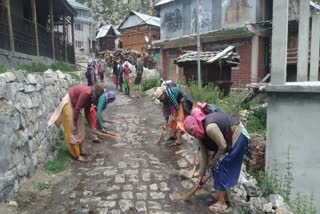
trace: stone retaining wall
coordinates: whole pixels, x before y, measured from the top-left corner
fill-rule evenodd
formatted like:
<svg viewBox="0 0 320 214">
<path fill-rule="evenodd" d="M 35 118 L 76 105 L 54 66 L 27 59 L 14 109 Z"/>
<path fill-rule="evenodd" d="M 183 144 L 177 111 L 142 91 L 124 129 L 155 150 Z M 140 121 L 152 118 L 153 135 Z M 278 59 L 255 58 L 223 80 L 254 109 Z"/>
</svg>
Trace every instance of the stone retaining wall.
<svg viewBox="0 0 320 214">
<path fill-rule="evenodd" d="M 0 164 L 0 200 L 5 198 L 11 193 L 18 189 L 20 178 L 32 175 L 35 169 L 36 165 L 48 159 L 51 154 L 51 143 L 56 137 L 58 133 L 58 129 L 54 127 L 47 129 L 47 122 L 56 107 L 68 89 L 73 83 L 70 76 L 66 75 L 59 71 L 54 72 L 49 70 L 42 74 L 32 74 L 21 71 L 6 72 L 0 75 Z"/>
</svg>

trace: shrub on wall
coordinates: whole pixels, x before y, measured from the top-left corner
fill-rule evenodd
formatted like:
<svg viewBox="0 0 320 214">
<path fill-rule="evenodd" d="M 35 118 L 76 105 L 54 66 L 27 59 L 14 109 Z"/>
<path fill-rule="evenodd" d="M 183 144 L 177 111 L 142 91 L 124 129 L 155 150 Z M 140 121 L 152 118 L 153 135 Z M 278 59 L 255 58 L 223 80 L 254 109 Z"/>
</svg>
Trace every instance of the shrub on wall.
<svg viewBox="0 0 320 214">
<path fill-rule="evenodd" d="M 147 79 L 142 81 L 142 91 L 146 91 L 152 88 L 160 86 L 160 82 L 159 78 L 154 78 L 152 79 Z"/>
</svg>

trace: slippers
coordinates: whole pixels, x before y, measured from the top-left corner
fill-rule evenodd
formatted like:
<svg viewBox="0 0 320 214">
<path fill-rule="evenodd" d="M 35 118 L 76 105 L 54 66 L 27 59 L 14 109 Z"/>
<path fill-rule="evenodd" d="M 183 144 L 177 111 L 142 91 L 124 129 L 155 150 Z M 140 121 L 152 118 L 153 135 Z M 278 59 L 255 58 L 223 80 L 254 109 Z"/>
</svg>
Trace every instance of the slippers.
<svg viewBox="0 0 320 214">
<path fill-rule="evenodd" d="M 209 210 L 215 213 L 216 212 L 226 211 L 228 208 L 229 207 L 225 204 L 222 205 L 218 204 L 212 204 L 214 205 L 209 206 Z"/>
<path fill-rule="evenodd" d="M 89 162 L 89 159 L 85 158 L 80 155 L 81 156 L 78 156 L 77 160 L 80 162 L 85 163 Z"/>
</svg>

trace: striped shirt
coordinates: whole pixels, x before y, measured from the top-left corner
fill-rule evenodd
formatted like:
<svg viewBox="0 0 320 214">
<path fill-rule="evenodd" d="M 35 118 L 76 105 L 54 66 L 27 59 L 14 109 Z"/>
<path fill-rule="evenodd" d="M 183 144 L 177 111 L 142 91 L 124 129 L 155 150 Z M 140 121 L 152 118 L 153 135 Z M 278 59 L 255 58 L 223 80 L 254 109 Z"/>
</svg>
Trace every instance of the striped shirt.
<svg viewBox="0 0 320 214">
<path fill-rule="evenodd" d="M 177 87 L 170 87 L 172 88 L 167 88 L 165 91 L 166 97 L 167 97 L 165 101 L 164 102 L 165 116 L 165 120 L 168 121 L 170 114 L 170 107 L 172 104 L 176 112 L 179 108 L 179 103 L 177 99 L 180 92 L 180 89 Z"/>
</svg>

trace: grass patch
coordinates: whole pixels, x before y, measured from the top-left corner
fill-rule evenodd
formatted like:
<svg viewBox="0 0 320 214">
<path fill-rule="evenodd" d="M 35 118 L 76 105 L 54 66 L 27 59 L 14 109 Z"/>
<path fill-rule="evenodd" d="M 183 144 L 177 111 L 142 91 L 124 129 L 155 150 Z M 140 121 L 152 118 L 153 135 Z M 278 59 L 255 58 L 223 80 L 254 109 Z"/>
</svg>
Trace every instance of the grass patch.
<svg viewBox="0 0 320 214">
<path fill-rule="evenodd" d="M 45 163 L 44 166 L 45 171 L 49 172 L 50 173 L 57 173 L 62 171 L 65 169 L 72 159 L 64 144 L 64 135 L 62 131 L 61 130 L 58 138 L 54 140 L 53 147 L 53 151 L 55 152 L 55 156 L 53 160 L 50 160 Z"/>
<path fill-rule="evenodd" d="M 38 182 L 33 184 L 33 188 L 38 191 L 42 191 L 46 189 L 49 189 L 50 185 L 49 183 Z"/>
<path fill-rule="evenodd" d="M 4 67 L 5 66 L 0 66 L 0 73 L 5 73 L 6 72 L 8 68 Z"/>
<path fill-rule="evenodd" d="M 159 78 L 153 78 L 151 79 L 147 79 L 142 81 L 141 88 L 142 86 L 142 91 L 146 91 L 152 88 L 160 86 L 160 82 Z"/>
<path fill-rule="evenodd" d="M 277 160 L 274 160 L 274 165 L 271 170 L 268 169 L 252 174 L 256 179 L 259 187 L 263 190 L 266 195 L 273 194 L 277 194 L 281 195 L 284 199 L 284 201 L 288 204 L 295 214 L 316 214 L 317 212 L 315 205 L 313 194 L 305 194 L 297 193 L 294 197 L 292 194 L 292 184 L 294 180 L 292 170 L 292 164 L 290 160 L 290 148 L 288 148 L 287 159 L 286 167 L 284 176 L 281 176 L 277 165 Z"/>
<path fill-rule="evenodd" d="M 44 72 L 49 69 L 55 70 L 59 70 L 63 72 L 72 72 L 76 70 L 76 66 L 74 65 L 68 64 L 61 62 L 54 62 L 53 64 L 47 65 L 40 63 L 22 64 L 19 65 L 15 68 L 18 70 L 24 70 L 28 72 L 35 73 L 33 72 L 40 73 Z"/>
</svg>

